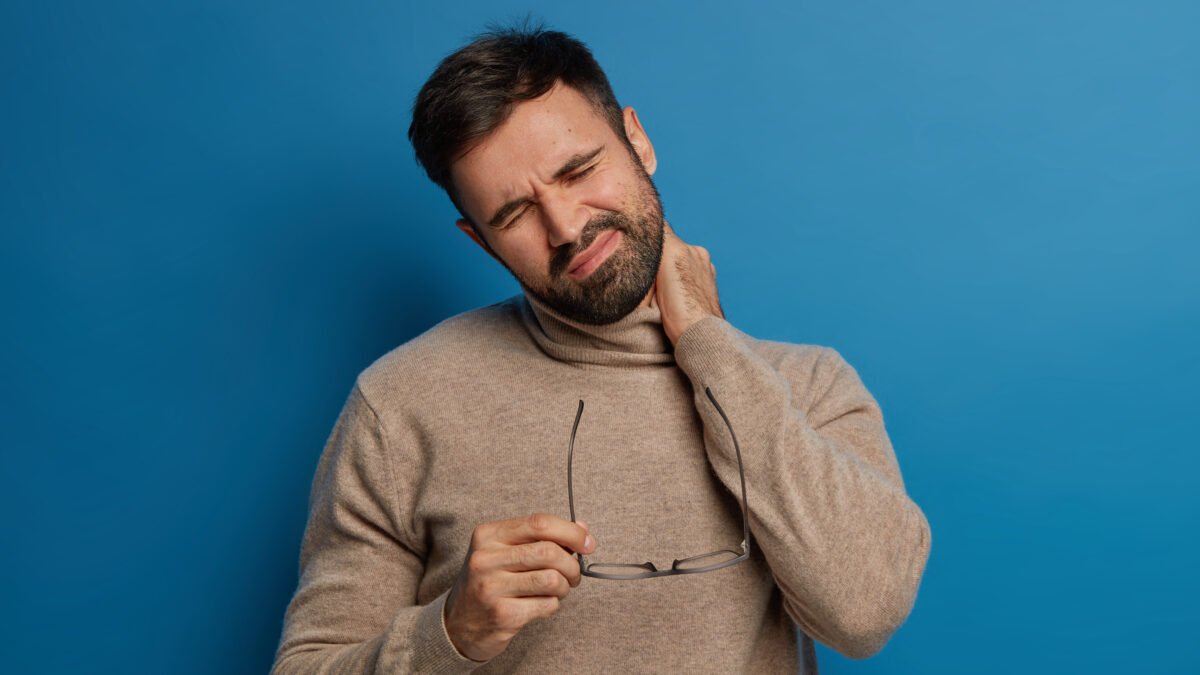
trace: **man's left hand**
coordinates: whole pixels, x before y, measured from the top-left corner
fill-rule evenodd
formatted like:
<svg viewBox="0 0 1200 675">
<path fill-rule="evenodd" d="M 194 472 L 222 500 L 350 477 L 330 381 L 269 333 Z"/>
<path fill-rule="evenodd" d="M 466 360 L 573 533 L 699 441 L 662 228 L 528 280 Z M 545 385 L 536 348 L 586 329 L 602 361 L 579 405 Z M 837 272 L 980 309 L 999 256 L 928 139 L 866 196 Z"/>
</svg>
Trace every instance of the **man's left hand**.
<svg viewBox="0 0 1200 675">
<path fill-rule="evenodd" d="M 669 224 L 664 222 L 664 236 L 662 260 L 656 277 L 653 303 L 660 309 L 664 330 L 673 345 L 677 343 L 681 335 L 695 322 L 708 316 L 724 317 L 716 286 L 716 272 L 708 251 L 703 247 L 689 245 L 677 236 Z"/>
</svg>

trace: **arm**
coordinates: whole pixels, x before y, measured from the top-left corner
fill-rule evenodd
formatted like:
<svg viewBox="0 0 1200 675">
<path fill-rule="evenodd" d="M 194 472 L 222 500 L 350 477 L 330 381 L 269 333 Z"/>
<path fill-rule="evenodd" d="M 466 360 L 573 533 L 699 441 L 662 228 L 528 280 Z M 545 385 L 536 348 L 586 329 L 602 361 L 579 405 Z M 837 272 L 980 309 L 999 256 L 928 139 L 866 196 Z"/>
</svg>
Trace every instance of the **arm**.
<svg viewBox="0 0 1200 675">
<path fill-rule="evenodd" d="M 705 431 L 706 451 L 717 476 L 735 495 L 739 491 L 736 455 L 726 429 L 704 392 L 709 386 L 729 416 L 741 443 L 745 465 L 751 530 L 782 592 L 787 613 L 808 633 L 847 656 L 861 658 L 875 654 L 910 613 L 930 547 L 929 525 L 918 507 L 907 497 L 878 406 L 853 369 L 831 348 L 810 365 L 788 355 L 770 363 L 752 349 L 748 340 L 725 321 L 716 286 L 716 269 L 706 248 L 686 244 L 665 225 L 663 255 L 651 301 L 661 309 L 664 330 L 675 346 L 677 364 L 690 378 Z"/>
<path fill-rule="evenodd" d="M 709 386 L 731 420 L 741 448 L 745 467 L 752 536 L 760 547 L 783 594 L 786 610 L 805 632 L 851 658 L 863 658 L 878 652 L 911 611 L 929 550 L 931 533 L 923 513 L 907 496 L 879 407 L 852 367 L 835 351 L 826 347 L 813 365 L 785 356 L 774 366 L 752 349 L 743 335 L 721 317 L 711 316 L 691 324 L 676 344 L 676 362 L 691 380 L 705 431 L 706 449 L 718 479 L 736 495 L 740 491 L 736 455 L 726 427 L 703 391 Z"/>
<path fill-rule="evenodd" d="M 417 606 L 416 593 L 424 568 L 422 552 L 401 514 L 408 512 L 420 471 L 417 457 L 390 457 L 377 416 L 357 386 L 352 391 L 327 442 L 317 468 L 310 498 L 310 510 L 301 550 L 298 588 L 286 611 L 282 636 L 271 675 L 298 673 L 406 673 L 415 672 L 466 673 L 481 665 L 460 655 L 449 640 L 442 618 L 446 592 L 425 606 Z"/>
</svg>

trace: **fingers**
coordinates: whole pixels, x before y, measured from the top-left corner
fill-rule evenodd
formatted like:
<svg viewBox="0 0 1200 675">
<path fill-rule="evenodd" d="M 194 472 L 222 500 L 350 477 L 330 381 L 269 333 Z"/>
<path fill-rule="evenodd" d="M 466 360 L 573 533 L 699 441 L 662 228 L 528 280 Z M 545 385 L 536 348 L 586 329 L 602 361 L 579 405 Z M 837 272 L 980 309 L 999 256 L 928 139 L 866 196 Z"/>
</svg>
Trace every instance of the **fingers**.
<svg viewBox="0 0 1200 675">
<path fill-rule="evenodd" d="M 584 525 L 547 514 L 534 514 L 522 518 L 484 523 L 475 528 L 464 565 L 447 599 L 443 616 L 448 636 L 459 652 L 477 661 L 485 661 L 504 651 L 512 638 L 530 621 L 549 617 L 559 610 L 560 602 L 581 580 L 579 564 L 569 551 L 592 552 L 597 546 Z"/>
<path fill-rule="evenodd" d="M 550 514 L 538 513 L 525 517 L 491 523 L 492 528 L 484 534 L 484 538 L 491 541 L 480 542 L 483 546 L 476 547 L 478 550 L 492 544 L 511 546 L 541 541 L 553 542 L 573 552 L 590 553 L 595 547 L 595 542 L 584 527 Z"/>
<path fill-rule="evenodd" d="M 664 254 L 665 255 L 670 251 L 674 250 L 675 247 L 683 243 L 681 239 L 669 224 L 664 221 L 664 234 L 663 238 Z"/>
<path fill-rule="evenodd" d="M 503 604 L 507 600 L 526 597 L 552 597 L 563 599 L 569 594 L 571 587 L 565 578 L 556 569 L 541 569 L 516 573 L 497 570 L 487 575 L 481 575 L 476 582 L 474 590 L 477 598 L 487 605 Z"/>
<path fill-rule="evenodd" d="M 510 611 L 518 615 L 517 619 L 521 626 L 535 620 L 548 618 L 557 612 L 560 606 L 560 598 L 551 596 L 545 597 L 514 598 L 510 601 L 513 607 Z"/>
<path fill-rule="evenodd" d="M 501 575 L 502 595 L 512 598 L 539 597 L 547 596 L 562 599 L 566 597 L 570 591 L 571 587 L 566 578 L 555 569 L 542 569 L 532 571 L 516 573 L 506 573 Z"/>
<path fill-rule="evenodd" d="M 549 570 L 564 580 L 571 587 L 577 587 L 581 580 L 579 564 L 574 556 L 556 543 L 545 541 L 481 551 L 474 554 L 479 570 L 502 570 L 508 572 L 527 572 L 539 570 Z"/>
<path fill-rule="evenodd" d="M 688 254 L 700 258 L 705 264 L 711 264 L 711 256 L 708 250 L 702 246 L 688 244 L 682 240 L 668 223 L 664 219 L 664 249 L 675 249 L 677 246 L 684 254 Z M 664 256 L 668 255 L 665 250 Z"/>
<path fill-rule="evenodd" d="M 655 293 L 654 302 L 660 310 L 664 331 L 674 345 L 686 330 L 697 321 L 707 316 L 724 317 L 716 286 L 717 271 L 709 250 L 702 246 L 689 244 L 678 237 L 671 226 L 664 221 L 664 242 L 661 262 L 655 278 Z"/>
</svg>

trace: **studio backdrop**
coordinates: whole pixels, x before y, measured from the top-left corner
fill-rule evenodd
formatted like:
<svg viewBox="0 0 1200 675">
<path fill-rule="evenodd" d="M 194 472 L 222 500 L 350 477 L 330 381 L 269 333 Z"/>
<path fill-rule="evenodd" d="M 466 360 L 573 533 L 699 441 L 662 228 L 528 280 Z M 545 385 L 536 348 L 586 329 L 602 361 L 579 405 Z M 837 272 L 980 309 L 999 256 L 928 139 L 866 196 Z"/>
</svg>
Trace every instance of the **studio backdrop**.
<svg viewBox="0 0 1200 675">
<path fill-rule="evenodd" d="M 0 6 L 0 339 L 4 462 L 1 644 L 7 673 L 266 673 L 293 589 L 315 462 L 357 374 L 384 353 L 448 317 L 519 293 L 508 273 L 454 228 L 454 207 L 420 172 L 406 138 L 413 96 L 439 60 L 489 23 L 531 16 L 586 41 L 608 73 L 621 104 L 634 106 L 655 147 L 666 217 L 685 240 L 711 250 L 727 319 L 754 337 L 835 347 L 879 400 L 910 493 L 932 524 L 932 553 L 912 615 L 878 657 L 854 662 L 820 647 L 824 673 L 1195 673 L 1200 661 L 1200 505 L 1197 495 L 1200 357 L 1200 3 L 1182 1 L 646 2 L 113 2 L 7 2 Z"/>
</svg>

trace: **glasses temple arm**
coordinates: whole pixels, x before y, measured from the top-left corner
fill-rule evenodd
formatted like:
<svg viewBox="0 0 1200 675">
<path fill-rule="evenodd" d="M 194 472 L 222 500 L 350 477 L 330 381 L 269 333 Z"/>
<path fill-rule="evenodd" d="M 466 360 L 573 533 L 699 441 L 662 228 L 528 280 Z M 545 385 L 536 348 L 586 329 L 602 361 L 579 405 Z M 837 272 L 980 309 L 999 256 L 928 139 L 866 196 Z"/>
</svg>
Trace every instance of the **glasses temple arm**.
<svg viewBox="0 0 1200 675">
<path fill-rule="evenodd" d="M 748 511 L 746 487 L 743 464 L 740 447 L 731 423 L 728 417 L 716 399 L 710 388 L 706 386 L 704 391 L 727 426 L 734 445 L 737 458 L 741 485 L 744 539 L 743 540 L 743 550 L 748 553 L 750 549 L 750 538 L 748 522 Z"/>
<path fill-rule="evenodd" d="M 573 496 L 573 451 L 576 434 L 584 407 L 584 401 L 580 399 L 576 415 L 571 432 L 568 457 L 568 487 L 570 518 L 573 523 L 576 520 Z"/>
</svg>

